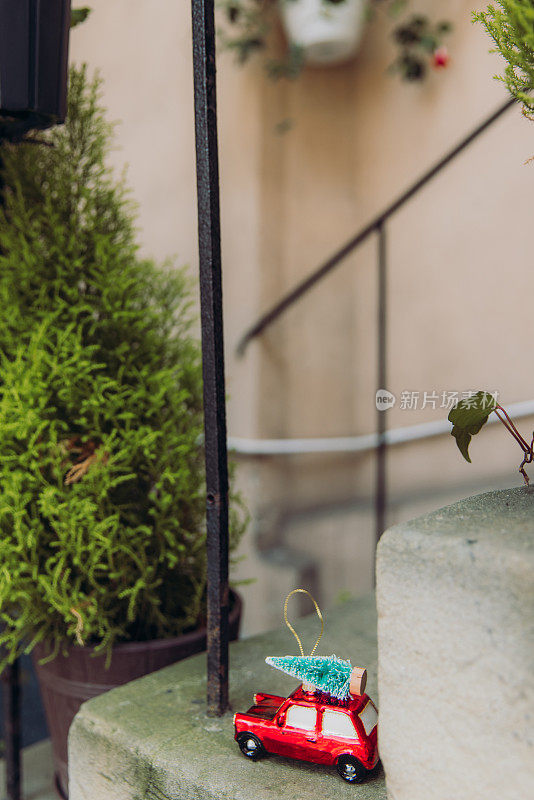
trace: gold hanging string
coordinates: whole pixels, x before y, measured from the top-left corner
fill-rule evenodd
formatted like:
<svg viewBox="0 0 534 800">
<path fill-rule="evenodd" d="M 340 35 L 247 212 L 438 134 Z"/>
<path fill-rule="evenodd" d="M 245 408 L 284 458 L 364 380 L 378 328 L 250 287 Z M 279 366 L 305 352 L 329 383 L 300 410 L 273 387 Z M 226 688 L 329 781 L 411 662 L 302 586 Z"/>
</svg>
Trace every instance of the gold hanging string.
<svg viewBox="0 0 534 800">
<path fill-rule="evenodd" d="M 321 623 L 321 631 L 314 646 L 311 651 L 310 656 L 313 656 L 318 646 L 323 634 L 324 626 L 324 620 L 320 609 L 314 597 L 306 589 L 298 588 L 291 591 L 286 597 L 284 605 L 284 620 L 286 625 L 295 637 L 300 649 L 301 656 L 304 656 L 303 646 L 302 645 L 301 640 L 296 631 L 288 619 L 287 612 L 289 598 L 298 593 L 303 593 L 308 595 L 314 605 L 318 617 Z"/>
</svg>

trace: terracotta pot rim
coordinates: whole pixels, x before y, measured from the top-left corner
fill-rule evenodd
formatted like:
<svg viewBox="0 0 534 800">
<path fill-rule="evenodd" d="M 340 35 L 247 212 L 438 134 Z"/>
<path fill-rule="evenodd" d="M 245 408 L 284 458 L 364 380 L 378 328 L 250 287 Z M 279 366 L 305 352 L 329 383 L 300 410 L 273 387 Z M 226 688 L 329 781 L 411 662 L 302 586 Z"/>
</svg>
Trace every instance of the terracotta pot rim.
<svg viewBox="0 0 534 800">
<path fill-rule="evenodd" d="M 195 655 L 205 653 L 207 641 L 207 628 L 200 628 L 185 635 L 142 642 L 124 642 L 114 647 L 112 661 L 108 671 L 105 666 L 105 653 L 94 654 L 94 647 L 82 647 L 70 646 L 65 655 L 43 664 L 38 663 L 40 659 L 47 655 L 46 642 L 36 645 L 32 654 L 42 692 L 53 749 L 53 758 L 57 784 L 62 797 L 67 798 L 68 778 L 68 731 L 74 717 L 82 703 L 105 692 Z M 229 622 L 229 640 L 234 641 L 238 638 L 242 599 L 236 592 L 232 592 L 232 606 Z"/>
<path fill-rule="evenodd" d="M 127 642 L 119 642 L 112 647 L 113 652 L 118 651 L 125 653 L 131 651 L 135 652 L 142 648 L 143 650 L 154 651 L 167 648 L 179 642 L 185 644 L 205 637 L 208 629 L 204 626 L 177 636 L 147 640 L 135 640 Z M 233 602 L 229 616 L 231 620 L 238 618 L 242 612 L 242 600 L 240 595 L 234 590 L 230 590 L 230 597 Z M 67 644 L 68 649 L 80 654 L 90 654 L 95 652 L 97 645 L 89 645 L 81 646 L 73 644 Z M 46 649 L 46 639 L 36 644 L 34 650 L 37 651 Z M 98 657 L 105 657 L 105 651 L 98 652 Z"/>
</svg>

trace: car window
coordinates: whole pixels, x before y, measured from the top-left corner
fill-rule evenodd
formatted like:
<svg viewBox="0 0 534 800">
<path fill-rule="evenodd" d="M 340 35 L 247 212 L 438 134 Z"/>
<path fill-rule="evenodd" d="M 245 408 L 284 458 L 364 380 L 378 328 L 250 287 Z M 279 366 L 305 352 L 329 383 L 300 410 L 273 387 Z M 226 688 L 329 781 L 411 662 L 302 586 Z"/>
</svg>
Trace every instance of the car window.
<svg viewBox="0 0 534 800">
<path fill-rule="evenodd" d="M 357 734 L 352 720 L 348 715 L 342 712 L 336 711 L 325 710 L 323 714 L 322 726 L 323 734 L 328 735 L 339 736 L 347 738 L 357 738 Z"/>
<path fill-rule="evenodd" d="M 369 701 L 359 715 L 364 727 L 366 734 L 370 733 L 376 725 L 378 720 L 378 715 L 376 709 L 372 703 Z"/>
<path fill-rule="evenodd" d="M 287 725 L 309 731 L 315 730 L 316 720 L 316 709 L 304 706 L 293 705 L 287 710 L 286 719 L 286 725 Z"/>
</svg>

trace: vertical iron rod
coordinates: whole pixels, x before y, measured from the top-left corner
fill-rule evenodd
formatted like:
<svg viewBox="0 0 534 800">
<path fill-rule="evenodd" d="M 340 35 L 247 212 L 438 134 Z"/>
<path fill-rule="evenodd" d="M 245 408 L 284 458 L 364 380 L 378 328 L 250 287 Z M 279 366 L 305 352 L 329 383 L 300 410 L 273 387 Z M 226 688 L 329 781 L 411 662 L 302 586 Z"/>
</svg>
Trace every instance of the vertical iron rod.
<svg viewBox="0 0 534 800">
<path fill-rule="evenodd" d="M 21 772 L 20 757 L 21 743 L 20 720 L 20 664 L 18 660 L 6 667 L 2 673 L 3 691 L 3 705 L 5 740 L 6 793 L 7 800 L 21 800 Z"/>
<path fill-rule="evenodd" d="M 387 389 L 387 249 L 385 225 L 382 221 L 377 227 L 378 237 L 378 299 L 377 332 L 378 345 L 377 360 L 377 389 Z M 376 454 L 375 514 L 375 525 L 376 543 L 379 540 L 386 527 L 387 490 L 387 448 L 385 437 L 387 426 L 387 413 L 385 409 L 381 409 L 377 403 L 377 428 L 378 444 Z"/>
<path fill-rule="evenodd" d="M 216 86 L 214 0 L 192 0 L 193 46 L 199 254 L 202 343 L 207 511 L 207 562 L 208 566 L 207 613 L 207 659 L 208 679 L 207 692 L 208 714 L 222 715 L 228 706 L 228 477 L 222 299 Z"/>
</svg>

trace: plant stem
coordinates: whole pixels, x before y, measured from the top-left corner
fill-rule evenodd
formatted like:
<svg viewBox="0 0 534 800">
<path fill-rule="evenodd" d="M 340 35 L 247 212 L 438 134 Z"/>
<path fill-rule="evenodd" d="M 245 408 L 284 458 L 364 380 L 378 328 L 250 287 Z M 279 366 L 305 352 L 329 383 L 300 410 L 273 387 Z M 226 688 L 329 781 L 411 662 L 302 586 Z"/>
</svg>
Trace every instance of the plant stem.
<svg viewBox="0 0 534 800">
<path fill-rule="evenodd" d="M 529 446 L 517 429 L 507 413 L 498 403 L 494 410 L 497 416 L 511 434 L 516 440 L 526 455 L 527 454 L 532 452 L 532 446 Z M 500 416 L 499 411 L 503 413 L 506 419 L 506 421 Z"/>
<path fill-rule="evenodd" d="M 522 475 L 526 485 L 529 485 L 529 478 L 524 468 L 526 464 L 530 464 L 534 459 L 534 436 L 529 446 L 517 429 L 509 416 L 503 407 L 497 404 L 494 410 L 497 416 L 511 434 L 516 440 L 522 449 L 524 454 L 523 460 L 519 467 L 519 471 Z M 504 416 L 504 418 L 502 417 L 500 411 Z"/>
</svg>

